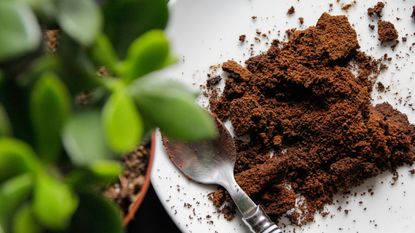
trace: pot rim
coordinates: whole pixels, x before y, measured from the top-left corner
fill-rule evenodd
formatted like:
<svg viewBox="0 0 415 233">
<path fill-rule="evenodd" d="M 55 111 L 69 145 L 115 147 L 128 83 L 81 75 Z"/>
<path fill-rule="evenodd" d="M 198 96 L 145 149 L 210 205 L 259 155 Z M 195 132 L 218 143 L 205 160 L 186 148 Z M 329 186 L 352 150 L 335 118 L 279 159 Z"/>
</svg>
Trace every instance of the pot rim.
<svg viewBox="0 0 415 233">
<path fill-rule="evenodd" d="M 152 132 L 151 141 L 151 145 L 149 159 L 143 185 L 140 191 L 137 195 L 135 200 L 131 205 L 126 216 L 124 217 L 123 221 L 123 225 L 126 226 L 135 216 L 135 215 L 146 195 L 151 182 L 151 173 L 152 171 L 155 154 L 156 141 L 156 131 Z"/>
</svg>

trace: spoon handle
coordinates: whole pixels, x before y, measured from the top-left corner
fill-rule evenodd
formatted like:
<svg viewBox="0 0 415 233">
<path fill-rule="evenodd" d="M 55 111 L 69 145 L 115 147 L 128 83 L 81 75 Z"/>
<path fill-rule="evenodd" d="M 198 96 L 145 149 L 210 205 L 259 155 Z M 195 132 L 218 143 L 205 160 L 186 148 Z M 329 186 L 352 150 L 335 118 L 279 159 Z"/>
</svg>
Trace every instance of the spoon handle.
<svg viewBox="0 0 415 233">
<path fill-rule="evenodd" d="M 254 233 L 283 233 L 280 229 L 268 216 L 265 212 L 260 206 L 255 204 L 252 200 L 242 189 L 238 184 L 235 179 L 233 175 L 233 169 L 228 169 L 230 172 L 222 174 L 228 174 L 224 178 L 224 182 L 221 182 L 221 184 L 228 192 L 242 215 L 243 220 L 245 224 L 249 227 L 250 231 Z"/>
<path fill-rule="evenodd" d="M 243 218 L 244 223 L 246 224 L 253 233 L 282 233 L 282 232 L 276 224 L 272 221 L 270 219 L 262 208 L 262 207 L 258 206 L 250 213 L 246 214 Z"/>
</svg>

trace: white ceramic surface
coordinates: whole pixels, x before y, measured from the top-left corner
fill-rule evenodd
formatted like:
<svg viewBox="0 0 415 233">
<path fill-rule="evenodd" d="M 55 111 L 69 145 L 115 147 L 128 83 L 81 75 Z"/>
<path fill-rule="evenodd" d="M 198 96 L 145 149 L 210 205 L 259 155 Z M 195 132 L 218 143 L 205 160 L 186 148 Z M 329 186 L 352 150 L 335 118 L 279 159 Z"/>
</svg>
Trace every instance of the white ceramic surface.
<svg viewBox="0 0 415 233">
<path fill-rule="evenodd" d="M 410 17 L 414 1 L 406 0 L 388 0 L 384 12 L 384 19 L 394 23 L 402 36 L 409 34 L 407 43 L 400 43 L 393 53 L 390 48 L 379 47 L 376 31 L 371 31 L 368 26 L 370 20 L 366 13 L 367 8 L 374 5 L 378 0 L 360 0 L 346 12 L 341 9 L 341 5 L 352 1 L 300 0 L 177 0 L 171 6 L 171 20 L 167 31 L 172 41 L 174 51 L 181 56 L 181 63 L 166 71 L 165 75 L 183 81 L 196 89 L 206 81 L 209 66 L 231 59 L 242 61 L 249 57 L 248 46 L 253 42 L 256 54 L 266 49 L 264 41 L 258 43 L 254 42 L 256 30 L 265 32 L 272 30 L 271 39 L 282 38 L 286 29 L 294 27 L 304 28 L 315 24 L 320 15 L 329 9 L 329 3 L 333 3 L 333 14 L 346 14 L 358 33 L 362 50 L 375 57 L 381 57 L 386 51 L 393 59 L 388 70 L 380 76 L 379 80 L 391 89 L 389 93 L 380 95 L 374 91 L 373 95 L 374 103 L 386 101 L 408 115 L 410 121 L 415 124 L 415 112 L 402 102 L 398 102 L 400 97 L 406 97 L 411 90 L 415 96 L 415 54 L 408 49 L 414 41 L 415 23 Z M 358 196 L 354 198 L 336 198 L 339 203 L 326 208 L 336 216 L 323 218 L 317 215 L 314 223 L 309 224 L 301 229 L 297 227 L 296 232 L 315 233 L 328 232 L 403 233 L 415 233 L 415 177 L 410 175 L 406 166 L 399 170 L 400 177 L 396 185 L 391 185 L 392 174 L 387 173 L 369 180 L 363 185 L 353 190 L 360 194 L 372 187 L 374 195 Z M 156 149 L 156 157 L 152 177 L 154 187 L 169 214 L 183 232 L 206 233 L 217 233 L 247 232 L 238 219 L 228 222 L 216 213 L 206 195 L 216 188 L 202 186 L 189 181 L 170 163 L 159 142 Z M 240 34 L 246 34 L 248 42 L 241 46 L 238 40 Z M 287 10 L 292 4 L 297 12 L 291 16 L 286 15 Z M 351 210 L 348 215 L 336 210 L 339 204 L 345 209 Z M 299 26 L 298 17 L 305 17 L 305 26 Z M 285 227 L 286 232 L 292 231 L 294 227 Z M 415 103 L 415 99 L 411 98 L 408 103 Z M 206 105 L 205 100 L 201 99 L 200 103 Z M 251 16 L 257 16 L 257 20 L 252 20 Z M 191 207 L 184 207 L 185 203 L 189 203 Z M 359 205 L 359 201 L 363 201 L 363 205 Z M 403 57 L 396 60 L 396 56 Z M 402 19 L 397 21 L 396 16 Z M 399 92 L 397 96 L 392 93 Z M 211 219 L 214 223 L 208 223 Z"/>
</svg>

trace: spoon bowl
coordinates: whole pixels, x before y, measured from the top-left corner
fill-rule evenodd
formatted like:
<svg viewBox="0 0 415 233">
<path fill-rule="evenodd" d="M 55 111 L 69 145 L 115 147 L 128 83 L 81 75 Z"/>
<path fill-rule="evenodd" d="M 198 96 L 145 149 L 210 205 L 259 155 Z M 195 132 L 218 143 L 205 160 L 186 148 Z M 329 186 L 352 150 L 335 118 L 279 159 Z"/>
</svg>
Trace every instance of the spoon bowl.
<svg viewBox="0 0 415 233">
<path fill-rule="evenodd" d="M 233 138 L 222 122 L 216 119 L 216 125 L 219 133 L 217 138 L 211 140 L 207 140 L 189 143 L 176 141 L 172 141 L 164 136 L 162 138 L 165 149 L 171 160 L 187 177 L 197 182 L 205 184 L 218 184 L 223 185 L 224 181 L 224 174 L 228 175 L 229 171 L 232 171 L 232 177 L 236 156 L 236 149 Z"/>
<path fill-rule="evenodd" d="M 190 179 L 203 184 L 218 184 L 226 189 L 240 212 L 245 223 L 253 233 L 282 233 L 276 224 L 272 222 L 261 207 L 256 205 L 240 187 L 235 180 L 233 172 L 236 158 L 236 149 L 233 138 L 222 122 L 216 119 L 216 125 L 219 133 L 218 137 L 214 139 L 195 142 L 184 142 L 172 141 L 163 136 L 163 143 L 167 153 L 176 167 Z"/>
</svg>

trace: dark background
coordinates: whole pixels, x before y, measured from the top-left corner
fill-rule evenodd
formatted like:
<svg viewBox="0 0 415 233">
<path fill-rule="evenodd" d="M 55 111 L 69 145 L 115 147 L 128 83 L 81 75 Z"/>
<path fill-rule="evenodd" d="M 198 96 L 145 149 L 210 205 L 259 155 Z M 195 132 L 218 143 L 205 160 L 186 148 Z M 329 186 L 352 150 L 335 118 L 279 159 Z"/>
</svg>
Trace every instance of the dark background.
<svg viewBox="0 0 415 233">
<path fill-rule="evenodd" d="M 150 186 L 149 190 L 136 214 L 135 218 L 132 220 L 128 226 L 128 233 L 180 233 L 181 231 L 177 229 L 174 222 L 170 218 L 164 209 L 157 196 L 152 186 Z"/>
</svg>

